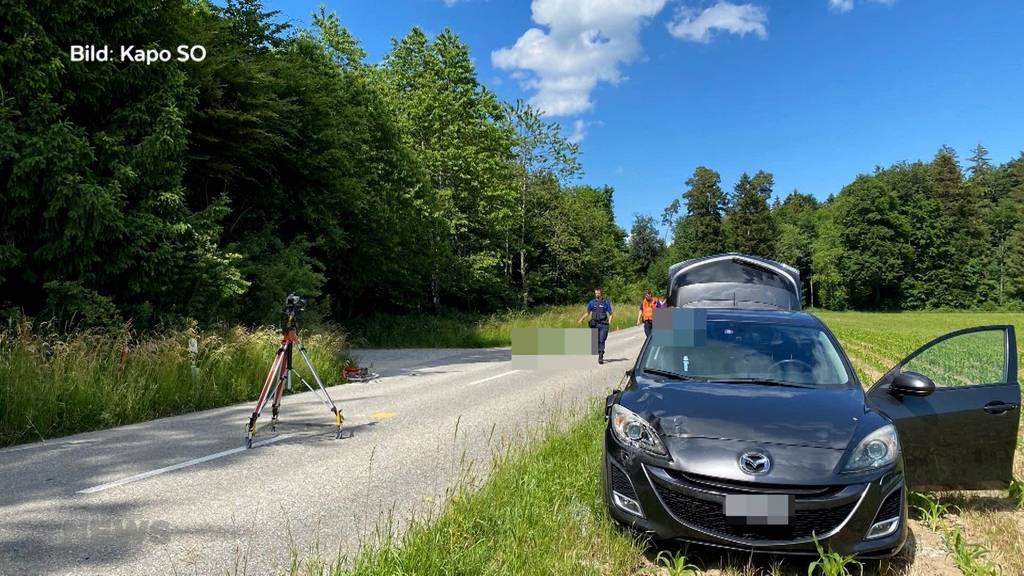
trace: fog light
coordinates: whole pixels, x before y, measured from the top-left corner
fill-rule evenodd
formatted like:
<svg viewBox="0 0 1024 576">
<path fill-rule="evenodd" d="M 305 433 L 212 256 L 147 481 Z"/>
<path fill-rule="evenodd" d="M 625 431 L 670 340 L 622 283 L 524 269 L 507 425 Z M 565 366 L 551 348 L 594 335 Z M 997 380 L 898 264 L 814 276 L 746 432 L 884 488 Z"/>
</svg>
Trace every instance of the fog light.
<svg viewBox="0 0 1024 576">
<path fill-rule="evenodd" d="M 872 525 L 867 534 L 866 539 L 875 539 L 891 535 L 895 532 L 899 525 L 899 517 L 895 517 L 884 521 L 878 522 Z"/>
<path fill-rule="evenodd" d="M 636 500 L 623 495 L 616 491 L 612 491 L 612 496 L 613 500 L 617 507 L 636 516 L 643 517 L 643 513 L 639 504 Z"/>
</svg>

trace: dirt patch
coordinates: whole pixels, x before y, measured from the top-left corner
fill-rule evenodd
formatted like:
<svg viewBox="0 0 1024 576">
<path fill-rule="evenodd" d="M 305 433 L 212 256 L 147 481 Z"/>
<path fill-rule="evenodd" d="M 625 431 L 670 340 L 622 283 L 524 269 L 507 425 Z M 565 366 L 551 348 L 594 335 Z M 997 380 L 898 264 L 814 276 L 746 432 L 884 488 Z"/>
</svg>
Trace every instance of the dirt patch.
<svg viewBox="0 0 1024 576">
<path fill-rule="evenodd" d="M 939 535 L 929 530 L 926 526 L 914 520 L 910 520 L 909 524 L 910 532 L 904 548 L 901 552 L 892 562 L 887 571 L 882 573 L 886 576 L 962 576 L 961 572 L 948 554 Z"/>
</svg>

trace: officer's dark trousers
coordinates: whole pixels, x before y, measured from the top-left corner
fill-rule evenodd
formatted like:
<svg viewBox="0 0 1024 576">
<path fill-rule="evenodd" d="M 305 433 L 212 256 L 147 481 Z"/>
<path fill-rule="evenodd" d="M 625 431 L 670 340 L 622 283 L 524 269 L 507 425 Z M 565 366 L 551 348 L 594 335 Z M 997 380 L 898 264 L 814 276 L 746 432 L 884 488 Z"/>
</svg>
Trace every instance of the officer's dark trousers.
<svg viewBox="0 0 1024 576">
<path fill-rule="evenodd" d="M 598 354 L 603 357 L 605 349 L 605 344 L 608 334 L 608 327 L 609 327 L 607 323 L 598 323 L 596 327 L 598 339 Z"/>
<path fill-rule="evenodd" d="M 644 320 L 643 323 L 645 336 L 650 336 L 650 334 L 652 329 L 653 321 L 651 320 Z"/>
</svg>

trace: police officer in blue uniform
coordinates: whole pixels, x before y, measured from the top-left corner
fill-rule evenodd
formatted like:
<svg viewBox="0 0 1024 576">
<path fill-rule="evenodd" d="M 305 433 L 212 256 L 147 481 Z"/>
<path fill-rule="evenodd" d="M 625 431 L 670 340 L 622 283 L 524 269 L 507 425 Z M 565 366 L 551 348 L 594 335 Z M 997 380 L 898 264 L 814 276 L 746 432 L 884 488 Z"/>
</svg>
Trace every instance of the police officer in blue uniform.
<svg viewBox="0 0 1024 576">
<path fill-rule="evenodd" d="M 589 301 L 586 306 L 586 311 L 580 319 L 580 323 L 590 315 L 589 327 L 597 330 L 598 344 L 598 363 L 603 365 L 604 361 L 605 342 L 608 335 L 608 327 L 612 319 L 612 307 L 611 303 L 603 298 L 603 293 L 602 288 L 598 287 L 594 289 L 594 298 Z"/>
</svg>

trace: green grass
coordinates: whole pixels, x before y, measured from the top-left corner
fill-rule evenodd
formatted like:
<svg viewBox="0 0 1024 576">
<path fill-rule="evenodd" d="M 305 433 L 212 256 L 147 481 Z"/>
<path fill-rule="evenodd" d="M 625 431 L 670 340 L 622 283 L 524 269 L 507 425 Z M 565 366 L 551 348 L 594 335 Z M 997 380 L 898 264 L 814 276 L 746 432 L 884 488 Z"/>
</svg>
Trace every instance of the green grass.
<svg viewBox="0 0 1024 576">
<path fill-rule="evenodd" d="M 842 555 L 833 551 L 829 550 L 824 547 L 815 539 L 815 545 L 819 557 L 811 562 L 808 566 L 807 576 L 854 576 L 854 569 L 857 569 L 857 574 L 863 575 L 864 571 L 864 567 L 862 563 L 856 560 L 853 555 Z"/>
<path fill-rule="evenodd" d="M 195 326 L 141 337 L 125 327 L 120 330 L 87 331 L 67 336 L 33 327 L 26 321 L 0 332 L 0 446 L 122 425 L 180 413 L 211 408 L 256 398 L 281 337 L 276 329 L 225 328 L 200 331 Z M 302 335 L 313 362 L 327 383 L 337 383 L 345 361 L 345 336 L 331 329 Z M 194 376 L 187 344 L 190 336 L 198 341 L 197 369 Z"/>
<path fill-rule="evenodd" d="M 488 480 L 476 490 L 464 483 L 453 491 L 438 518 L 414 521 L 401 540 L 386 536 L 345 566 L 335 561 L 328 571 L 335 576 L 377 576 L 422 574 L 469 575 L 632 574 L 643 561 L 643 548 L 613 525 L 605 512 L 599 488 L 599 461 L 604 415 L 596 406 L 568 428 L 548 427 L 537 441 L 513 448 L 497 457 Z M 292 574 L 319 574 L 324 565 L 317 561 L 307 561 L 292 569 Z M 379 532 L 390 535 L 391 529 L 387 525 Z"/>
<path fill-rule="evenodd" d="M 960 527 L 956 526 L 947 526 L 943 534 L 943 541 L 949 553 L 962 573 L 966 576 L 998 576 L 1001 572 L 1000 568 L 988 558 L 988 551 L 983 545 L 967 542 Z"/>
<path fill-rule="evenodd" d="M 430 347 L 459 348 L 496 347 L 509 346 L 512 327 L 586 327 L 586 323 L 577 323 L 584 310 L 584 304 L 574 305 L 541 307 L 525 311 L 508 311 L 487 315 L 477 315 L 461 313 L 446 313 L 437 315 L 421 314 L 399 316 L 383 314 L 357 321 L 346 326 L 352 335 L 352 345 L 358 347 L 410 348 Z M 614 311 L 611 331 L 636 326 L 637 304 L 613 302 Z"/>
</svg>

